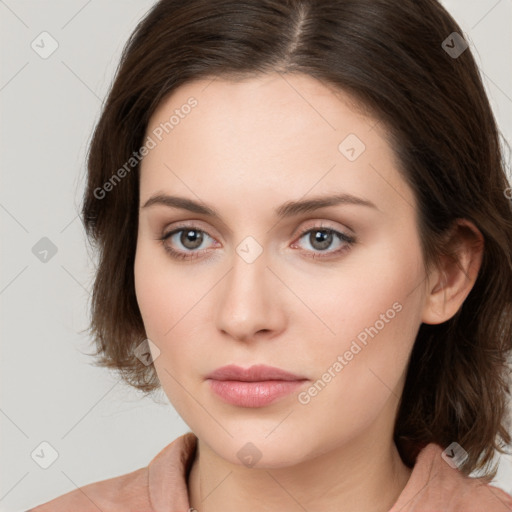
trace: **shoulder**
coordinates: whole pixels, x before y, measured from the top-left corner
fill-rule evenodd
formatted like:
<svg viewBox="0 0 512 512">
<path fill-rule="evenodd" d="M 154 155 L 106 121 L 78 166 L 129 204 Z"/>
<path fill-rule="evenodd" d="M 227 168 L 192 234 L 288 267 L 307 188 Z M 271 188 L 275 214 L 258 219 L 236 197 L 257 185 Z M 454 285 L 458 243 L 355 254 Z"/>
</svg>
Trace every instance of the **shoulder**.
<svg viewBox="0 0 512 512">
<path fill-rule="evenodd" d="M 153 512 L 155 508 L 159 510 L 172 509 L 181 509 L 187 501 L 186 472 L 194 455 L 197 439 L 195 435 L 190 432 L 179 437 L 163 448 L 152 459 L 147 466 L 125 474 L 104 480 L 87 484 L 30 509 L 26 512 L 95 512 L 99 510 L 107 512 Z"/>
<path fill-rule="evenodd" d="M 26 512 L 97 512 L 103 510 L 110 512 L 151 512 L 152 508 L 149 500 L 148 489 L 148 468 L 144 467 L 129 473 L 89 484 L 78 488 L 31 509 Z"/>
<path fill-rule="evenodd" d="M 512 496 L 500 489 L 487 483 L 483 479 L 465 476 L 454 466 L 448 463 L 447 458 L 443 458 L 443 448 L 435 443 L 431 443 L 422 449 L 418 456 L 409 480 L 394 506 L 390 512 L 423 512 L 427 510 L 442 510 L 448 512 L 512 512 Z"/>
</svg>

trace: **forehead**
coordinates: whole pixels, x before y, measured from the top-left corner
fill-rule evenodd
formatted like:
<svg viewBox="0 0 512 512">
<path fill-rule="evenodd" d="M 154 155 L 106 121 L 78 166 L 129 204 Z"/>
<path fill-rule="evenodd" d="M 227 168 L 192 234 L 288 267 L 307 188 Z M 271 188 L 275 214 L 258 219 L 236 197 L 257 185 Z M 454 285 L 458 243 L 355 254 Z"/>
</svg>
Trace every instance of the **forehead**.
<svg viewBox="0 0 512 512">
<path fill-rule="evenodd" d="M 368 127 L 368 123 L 374 126 L 376 121 L 358 112 L 358 103 L 346 93 L 325 84 L 310 76 L 298 73 L 285 74 L 274 72 L 234 81 L 220 77 L 207 78 L 186 83 L 173 91 L 162 101 L 153 114 L 148 125 L 149 132 L 169 120 L 173 113 L 179 114 L 179 119 L 172 120 L 172 132 L 179 132 L 178 125 L 190 114 L 191 121 L 187 121 L 186 125 L 194 125 L 196 132 L 203 126 L 216 122 L 215 131 L 220 135 L 239 136 L 249 133 L 257 133 L 259 142 L 266 133 L 270 142 L 274 140 L 278 143 L 293 136 L 304 136 L 306 131 L 311 139 L 320 139 L 326 133 L 342 130 L 348 127 L 362 136 Z M 191 110 L 188 106 L 192 100 L 196 104 Z M 216 134 L 210 133 L 209 139 Z"/>
<path fill-rule="evenodd" d="M 404 187 L 396 170 L 395 157 L 385 138 L 384 128 L 375 119 L 364 114 L 352 97 L 307 75 L 271 73 L 236 81 L 217 77 L 189 82 L 177 88 L 162 101 L 151 117 L 145 135 L 154 139 L 155 146 L 143 160 L 141 166 L 141 197 L 167 187 L 207 194 L 209 186 L 221 183 L 233 188 L 230 193 L 239 193 L 242 189 L 269 194 L 280 190 L 296 197 L 302 196 L 310 190 L 321 193 L 335 186 L 350 193 L 381 195 L 381 200 L 396 200 L 397 188 Z M 410 191 L 402 190 L 407 197 Z"/>
</svg>

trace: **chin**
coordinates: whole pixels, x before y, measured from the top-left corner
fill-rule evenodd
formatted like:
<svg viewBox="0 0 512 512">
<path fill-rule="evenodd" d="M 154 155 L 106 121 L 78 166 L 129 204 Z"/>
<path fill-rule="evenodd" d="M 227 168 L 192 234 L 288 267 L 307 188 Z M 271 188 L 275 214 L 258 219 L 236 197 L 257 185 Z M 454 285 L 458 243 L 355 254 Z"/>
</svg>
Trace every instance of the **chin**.
<svg viewBox="0 0 512 512">
<path fill-rule="evenodd" d="M 269 434 L 276 425 L 273 421 L 273 426 L 262 431 L 254 428 L 241 428 L 236 431 L 228 428 L 233 437 L 225 433 L 203 433 L 199 431 L 195 431 L 198 438 L 220 457 L 232 464 L 249 468 L 264 469 L 274 469 L 288 467 L 299 463 L 308 458 L 314 448 L 307 445 L 307 438 L 293 436 L 290 429 L 282 429 L 279 436 L 275 431 Z"/>
</svg>

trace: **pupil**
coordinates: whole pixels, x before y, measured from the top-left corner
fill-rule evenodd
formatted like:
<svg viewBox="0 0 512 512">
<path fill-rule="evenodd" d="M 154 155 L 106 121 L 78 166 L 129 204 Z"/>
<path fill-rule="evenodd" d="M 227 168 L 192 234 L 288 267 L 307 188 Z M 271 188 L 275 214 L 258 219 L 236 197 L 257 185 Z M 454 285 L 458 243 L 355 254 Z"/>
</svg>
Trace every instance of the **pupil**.
<svg viewBox="0 0 512 512">
<path fill-rule="evenodd" d="M 312 235 L 314 239 L 314 243 L 312 243 L 313 247 L 314 247 L 318 249 L 325 249 L 329 247 L 331 243 L 332 239 L 332 233 L 331 233 L 327 231 L 316 231 L 312 233 Z M 315 246 L 315 244 L 319 244 L 316 247 Z"/>
<path fill-rule="evenodd" d="M 202 234 L 195 230 L 190 230 L 186 232 L 184 231 L 181 237 L 181 241 L 185 247 L 190 249 L 194 249 L 200 246 L 202 242 Z M 190 247 L 190 242 L 192 243 Z"/>
</svg>

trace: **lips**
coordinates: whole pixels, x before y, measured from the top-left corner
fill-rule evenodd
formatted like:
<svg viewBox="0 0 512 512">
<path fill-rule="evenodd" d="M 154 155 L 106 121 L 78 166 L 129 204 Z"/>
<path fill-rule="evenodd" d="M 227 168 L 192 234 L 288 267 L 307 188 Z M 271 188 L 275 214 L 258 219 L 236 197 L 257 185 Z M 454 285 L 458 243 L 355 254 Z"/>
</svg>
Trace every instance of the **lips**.
<svg viewBox="0 0 512 512">
<path fill-rule="evenodd" d="M 262 365 L 256 365 L 246 369 L 233 365 L 229 365 L 220 368 L 209 374 L 206 379 L 212 391 L 225 402 L 240 407 L 262 407 L 270 404 L 294 392 L 308 381 L 305 377 L 299 376 L 278 368 Z"/>
<path fill-rule="evenodd" d="M 279 368 L 262 365 L 255 365 L 247 369 L 234 365 L 228 365 L 217 369 L 207 376 L 208 379 L 223 381 L 237 381 L 252 382 L 276 380 L 287 381 L 307 380 L 304 376 L 295 375 Z"/>
</svg>

